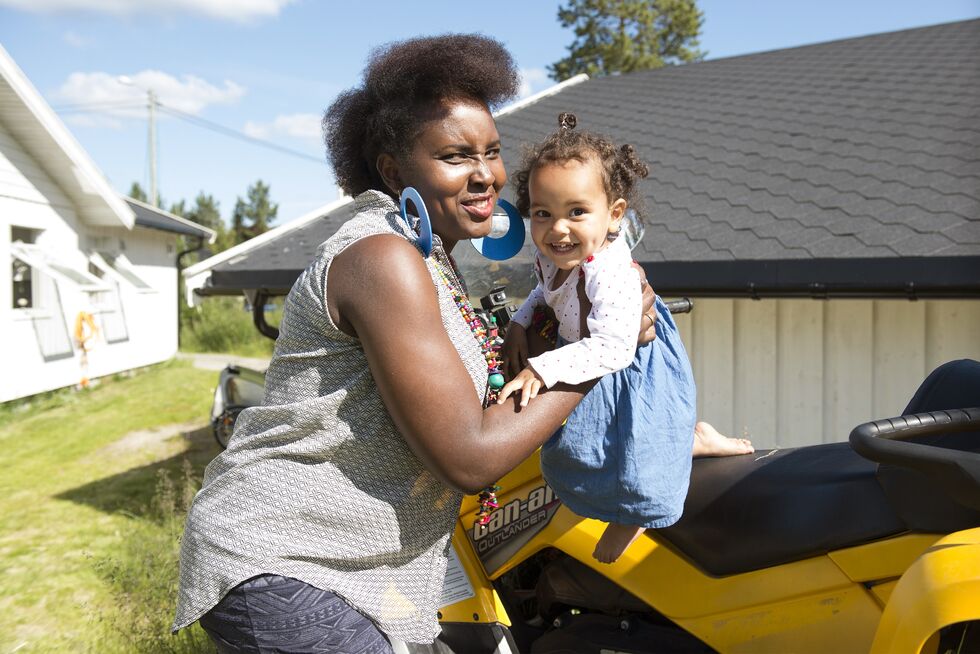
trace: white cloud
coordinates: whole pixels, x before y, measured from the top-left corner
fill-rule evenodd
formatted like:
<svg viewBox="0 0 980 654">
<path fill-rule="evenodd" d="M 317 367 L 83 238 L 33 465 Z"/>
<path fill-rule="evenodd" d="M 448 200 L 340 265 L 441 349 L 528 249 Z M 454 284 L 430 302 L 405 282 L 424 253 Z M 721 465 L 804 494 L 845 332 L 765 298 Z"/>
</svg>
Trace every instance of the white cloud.
<svg viewBox="0 0 980 654">
<path fill-rule="evenodd" d="M 68 31 L 64 33 L 63 38 L 64 42 L 69 45 L 76 48 L 84 48 L 90 46 L 93 42 L 91 39 L 78 34 L 72 31 Z"/>
<path fill-rule="evenodd" d="M 299 114 L 279 115 L 270 123 L 261 123 L 249 121 L 244 125 L 244 132 L 252 137 L 267 140 L 276 136 L 287 136 L 318 144 L 321 139 L 321 118 L 320 114 L 301 113 Z"/>
<path fill-rule="evenodd" d="M 96 128 L 123 129 L 123 122 L 117 118 L 110 116 L 98 114 L 69 114 L 63 118 L 66 123 L 79 127 L 88 128 Z"/>
<path fill-rule="evenodd" d="M 245 88 L 227 79 L 219 87 L 193 75 L 184 75 L 179 79 L 162 71 L 145 70 L 127 77 L 117 76 L 104 72 L 77 72 L 70 75 L 53 96 L 57 104 L 85 105 L 98 110 L 98 114 L 83 116 L 73 115 L 70 122 L 83 126 L 121 126 L 117 118 L 142 118 L 146 117 L 147 89 L 153 89 L 159 103 L 187 113 L 198 114 L 209 105 L 236 103 L 245 93 Z"/>
<path fill-rule="evenodd" d="M 0 0 L 0 6 L 38 13 L 77 12 L 106 13 L 119 16 L 146 13 L 170 15 L 181 13 L 203 15 L 213 19 L 246 22 L 257 19 L 277 16 L 282 8 L 297 0 L 83 0 Z"/>
<path fill-rule="evenodd" d="M 519 98 L 522 99 L 540 91 L 554 84 L 548 77 L 548 72 L 542 68 L 528 68 L 520 70 L 521 82 L 519 93 Z"/>
</svg>

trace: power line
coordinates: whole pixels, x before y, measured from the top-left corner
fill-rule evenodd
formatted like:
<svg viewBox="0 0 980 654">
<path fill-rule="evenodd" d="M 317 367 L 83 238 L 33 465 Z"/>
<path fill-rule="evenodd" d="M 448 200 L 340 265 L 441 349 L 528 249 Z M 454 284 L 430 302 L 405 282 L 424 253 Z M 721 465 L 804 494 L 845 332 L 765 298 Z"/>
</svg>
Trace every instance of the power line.
<svg viewBox="0 0 980 654">
<path fill-rule="evenodd" d="M 71 104 L 53 108 L 58 114 L 71 113 L 113 113 L 112 109 L 145 109 L 146 102 L 107 101 L 106 102 L 86 103 Z"/>
<path fill-rule="evenodd" d="M 157 101 L 156 106 L 159 110 L 181 120 L 197 126 L 206 129 L 262 147 L 295 157 L 314 162 L 321 166 L 325 163 L 323 159 L 262 139 L 257 138 L 234 129 L 175 108 Z M 59 114 L 82 113 L 102 113 L 112 115 L 119 115 L 112 110 L 145 108 L 146 104 L 142 102 L 132 101 L 105 101 L 107 102 L 79 103 L 61 106 L 54 110 Z"/>
<path fill-rule="evenodd" d="M 324 160 L 293 149 L 278 145 L 268 141 L 250 136 L 242 132 L 174 108 L 158 102 L 157 105 L 162 111 L 180 119 L 203 128 L 231 137 L 297 157 L 315 162 L 320 165 L 324 165 Z"/>
</svg>

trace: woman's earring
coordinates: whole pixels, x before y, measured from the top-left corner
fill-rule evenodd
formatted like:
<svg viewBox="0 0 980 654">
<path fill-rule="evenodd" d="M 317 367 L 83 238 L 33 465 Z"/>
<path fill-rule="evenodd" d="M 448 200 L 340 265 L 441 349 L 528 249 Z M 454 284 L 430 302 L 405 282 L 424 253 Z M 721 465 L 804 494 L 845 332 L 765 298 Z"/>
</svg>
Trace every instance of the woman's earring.
<svg viewBox="0 0 980 654">
<path fill-rule="evenodd" d="M 428 257 L 431 253 L 433 245 L 431 222 L 424 203 L 419 193 L 412 187 L 407 187 L 402 190 L 400 197 L 400 210 L 401 216 L 406 223 L 410 232 L 414 231 L 413 222 L 409 220 L 407 210 L 407 202 L 412 202 L 415 207 L 420 222 L 419 227 L 418 245 L 422 250 L 425 257 Z"/>
<path fill-rule="evenodd" d="M 525 238 L 525 227 L 523 219 L 515 206 L 505 200 L 500 199 L 497 204 L 506 212 L 506 218 L 496 214 L 492 216 L 491 236 L 471 240 L 472 245 L 486 258 L 496 261 L 501 261 L 509 259 L 516 255 L 523 246 Z M 506 233 L 498 237 L 493 235 L 496 231 L 496 225 L 506 219 L 508 223 Z"/>
</svg>

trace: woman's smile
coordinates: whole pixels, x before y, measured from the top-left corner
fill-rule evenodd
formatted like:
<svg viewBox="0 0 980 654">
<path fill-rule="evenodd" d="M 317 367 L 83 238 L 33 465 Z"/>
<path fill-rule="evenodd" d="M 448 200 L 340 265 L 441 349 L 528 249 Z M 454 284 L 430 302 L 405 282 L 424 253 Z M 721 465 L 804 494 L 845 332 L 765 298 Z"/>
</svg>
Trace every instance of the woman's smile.
<svg viewBox="0 0 980 654">
<path fill-rule="evenodd" d="M 467 199 L 462 200 L 460 203 L 465 211 L 466 211 L 475 218 L 481 220 L 488 220 L 492 214 L 495 204 L 495 193 L 487 193 Z"/>
<path fill-rule="evenodd" d="M 475 100 L 448 100 L 432 108 L 412 150 L 408 154 L 397 159 L 384 155 L 381 173 L 391 180 L 390 187 L 397 193 L 407 185 L 416 188 L 426 205 L 434 232 L 440 237 L 446 250 L 450 252 L 458 241 L 484 237 L 489 234 L 492 216 L 499 194 L 507 179 L 500 153 L 500 140 L 493 118 L 485 105 Z"/>
</svg>

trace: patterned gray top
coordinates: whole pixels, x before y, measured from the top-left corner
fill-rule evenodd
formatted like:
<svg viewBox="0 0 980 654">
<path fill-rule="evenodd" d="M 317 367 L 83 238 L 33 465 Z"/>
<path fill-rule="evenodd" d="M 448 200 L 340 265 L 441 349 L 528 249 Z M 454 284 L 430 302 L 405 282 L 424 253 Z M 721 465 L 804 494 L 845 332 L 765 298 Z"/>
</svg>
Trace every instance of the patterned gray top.
<svg viewBox="0 0 980 654">
<path fill-rule="evenodd" d="M 451 536 L 462 496 L 431 475 L 412 452 L 396 428 L 378 392 L 359 340 L 340 331 L 330 318 L 326 304 L 327 273 L 334 257 L 355 241 L 376 234 L 410 235 L 391 197 L 370 190 L 355 198 L 355 216 L 319 248 L 316 259 L 295 283 L 287 299 L 271 364 L 267 372 L 264 403 L 241 412 L 228 448 L 206 468 L 203 486 L 191 505 L 181 546 L 179 592 L 174 630 L 187 626 L 213 607 L 232 587 L 263 572 L 293 577 L 341 596 L 388 634 L 409 642 L 431 642 L 439 632 L 436 616 Z M 475 392 L 482 400 L 488 373 L 483 355 L 431 259 L 436 256 L 449 269 L 448 258 L 435 236 L 436 245 L 427 265 L 437 292 L 444 326 L 472 378 Z"/>
</svg>

